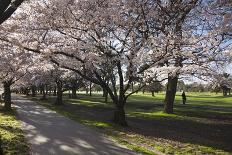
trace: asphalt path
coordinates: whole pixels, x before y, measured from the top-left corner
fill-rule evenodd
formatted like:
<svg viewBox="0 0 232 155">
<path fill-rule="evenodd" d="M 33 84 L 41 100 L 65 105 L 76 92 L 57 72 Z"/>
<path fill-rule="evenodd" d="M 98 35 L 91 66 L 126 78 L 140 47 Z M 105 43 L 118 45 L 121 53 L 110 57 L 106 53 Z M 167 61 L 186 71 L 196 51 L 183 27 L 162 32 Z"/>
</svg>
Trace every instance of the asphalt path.
<svg viewBox="0 0 232 155">
<path fill-rule="evenodd" d="M 13 101 L 17 109 L 19 119 L 22 121 L 22 125 L 31 148 L 31 154 L 34 155 L 135 155 L 136 153 L 117 144 L 102 134 L 99 133 L 94 130 L 87 127 L 79 123 L 69 119 L 61 115 L 42 106 L 37 104 L 34 102 L 19 96 L 13 95 Z"/>
</svg>

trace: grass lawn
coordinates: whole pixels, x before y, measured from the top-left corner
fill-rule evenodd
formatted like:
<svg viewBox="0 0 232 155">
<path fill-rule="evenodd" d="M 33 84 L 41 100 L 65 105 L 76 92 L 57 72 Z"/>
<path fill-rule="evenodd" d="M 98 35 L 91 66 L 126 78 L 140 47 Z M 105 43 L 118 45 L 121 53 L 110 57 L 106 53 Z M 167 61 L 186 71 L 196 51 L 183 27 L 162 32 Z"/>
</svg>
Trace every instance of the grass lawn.
<svg viewBox="0 0 232 155">
<path fill-rule="evenodd" d="M 220 93 L 218 95 L 207 93 L 186 93 L 187 97 L 187 105 L 181 105 L 181 94 L 177 92 L 174 114 L 167 114 L 163 113 L 163 104 L 164 94 L 160 93 L 153 97 L 149 94 L 136 94 L 130 97 L 126 105 L 127 120 L 130 127 L 122 128 L 111 123 L 111 120 L 114 108 L 113 103 L 104 103 L 101 94 L 95 94 L 91 97 L 84 94 L 79 94 L 79 99 L 70 99 L 66 96 L 64 97 L 65 105 L 63 106 L 53 106 L 55 97 L 51 97 L 46 101 L 39 101 L 40 96 L 31 99 L 36 101 L 45 106 L 57 111 L 62 114 L 70 118 L 92 127 L 108 135 L 122 144 L 124 144 L 133 149 L 144 154 L 158 154 L 161 152 L 168 154 L 232 154 L 232 97 L 222 97 Z"/>
<path fill-rule="evenodd" d="M 0 154 L 7 155 L 29 155 L 29 148 L 28 144 L 25 139 L 23 131 L 21 130 L 21 126 L 20 122 L 16 119 L 16 111 L 14 110 L 7 112 L 3 109 L 2 105 L 0 105 Z"/>
</svg>

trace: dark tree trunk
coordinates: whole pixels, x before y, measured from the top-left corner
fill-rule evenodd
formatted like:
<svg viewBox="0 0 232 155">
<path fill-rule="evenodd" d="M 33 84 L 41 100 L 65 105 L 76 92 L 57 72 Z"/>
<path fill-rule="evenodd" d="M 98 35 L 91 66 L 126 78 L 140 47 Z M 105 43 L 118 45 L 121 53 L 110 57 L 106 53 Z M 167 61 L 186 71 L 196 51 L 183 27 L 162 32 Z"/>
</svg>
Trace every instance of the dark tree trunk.
<svg viewBox="0 0 232 155">
<path fill-rule="evenodd" d="M 24 88 L 24 93 L 22 94 L 27 95 L 28 94 L 27 89 L 28 88 Z"/>
<path fill-rule="evenodd" d="M 72 90 L 72 97 L 73 99 L 77 98 L 76 88 L 74 87 L 73 86 L 71 92 Z"/>
<path fill-rule="evenodd" d="M 120 61 L 118 61 L 117 64 L 119 79 L 119 93 L 118 98 L 116 94 L 117 89 L 115 87 L 114 90 L 114 94 L 116 95 L 114 95 L 108 91 L 108 94 L 109 92 L 112 99 L 116 106 L 116 108 L 114 114 L 114 122 L 119 125 L 123 126 L 127 126 L 126 117 L 124 109 L 124 104 L 125 106 L 126 100 L 127 98 L 125 96 L 124 81 L 123 77 L 122 66 Z"/>
<path fill-rule="evenodd" d="M 62 105 L 63 103 L 63 98 L 62 100 L 63 94 L 63 89 L 62 91 L 63 84 L 61 80 L 57 80 L 56 82 L 57 90 L 57 96 L 56 100 L 55 105 Z"/>
<path fill-rule="evenodd" d="M 25 88 L 25 92 L 26 96 L 29 96 L 30 90 L 29 88 Z"/>
<path fill-rule="evenodd" d="M 102 90 L 103 92 L 102 97 L 105 97 L 107 92 L 106 89 L 103 88 Z"/>
<path fill-rule="evenodd" d="M 0 11 L 0 25 L 4 22 L 9 18 L 11 17 L 11 16 L 17 9 L 22 3 L 25 0 L 16 0 L 12 2 L 11 0 L 3 0 L 5 1 L 0 1 L 1 2 Z"/>
<path fill-rule="evenodd" d="M 76 92 L 78 87 L 77 80 L 72 80 L 71 83 L 71 92 L 72 90 L 71 98 L 75 99 L 76 97 L 77 99 L 77 93 Z"/>
<path fill-rule="evenodd" d="M 92 83 L 90 81 L 89 92 L 89 96 L 92 96 Z"/>
<path fill-rule="evenodd" d="M 41 88 L 42 92 L 42 96 L 41 100 L 46 100 L 46 94 L 45 89 L 45 85 L 42 85 Z"/>
<path fill-rule="evenodd" d="M 134 92 L 134 85 L 132 81 L 131 86 L 131 91 Z"/>
<path fill-rule="evenodd" d="M 6 110 L 11 110 L 11 91 L 10 87 L 12 83 L 10 82 L 12 81 L 8 81 L 3 83 L 4 87 L 4 101 L 5 105 L 4 106 Z"/>
<path fill-rule="evenodd" d="M 68 90 L 68 95 L 71 100 L 72 96 L 70 90 Z"/>
<path fill-rule="evenodd" d="M 49 86 L 49 96 L 51 96 L 52 92 L 52 88 L 53 87 Z"/>
<path fill-rule="evenodd" d="M 87 86 L 86 89 L 86 95 L 88 95 L 88 91 L 89 91 Z"/>
<path fill-rule="evenodd" d="M 107 103 L 108 101 L 108 93 L 107 91 L 104 97 L 104 102 Z"/>
<path fill-rule="evenodd" d="M 43 93 L 43 89 L 45 89 L 43 87 L 45 86 L 41 85 L 40 86 L 39 92 L 40 90 L 40 95 L 44 94 Z"/>
<path fill-rule="evenodd" d="M 116 108 L 114 112 L 114 115 L 113 122 L 119 125 L 123 126 L 127 126 L 126 117 L 124 109 L 124 103 L 117 103 Z"/>
<path fill-rule="evenodd" d="M 48 85 L 46 83 L 45 87 L 46 91 L 46 95 L 48 95 Z"/>
<path fill-rule="evenodd" d="M 223 90 L 223 96 L 227 96 L 227 91 L 224 87 Z"/>
<path fill-rule="evenodd" d="M 106 89 L 103 89 L 103 95 L 102 95 L 104 98 L 104 102 L 107 103 L 108 101 L 108 93 Z"/>
<path fill-rule="evenodd" d="M 152 91 L 152 95 L 154 98 L 155 94 L 154 96 L 154 91 Z"/>
<path fill-rule="evenodd" d="M 173 77 L 169 76 L 168 79 L 168 81 L 166 93 L 164 104 L 165 104 L 164 107 L 164 112 L 167 113 L 173 113 L 173 105 L 175 100 L 176 90 L 177 86 L 178 78 L 177 76 Z"/>
<path fill-rule="evenodd" d="M 57 94 L 56 86 L 55 88 L 54 86 L 53 96 L 56 96 Z"/>
<path fill-rule="evenodd" d="M 143 95 L 145 93 L 145 89 L 143 89 L 142 91 Z"/>
<path fill-rule="evenodd" d="M 36 95 L 36 86 L 32 86 L 31 89 L 32 93 L 32 97 L 35 97 Z"/>
</svg>

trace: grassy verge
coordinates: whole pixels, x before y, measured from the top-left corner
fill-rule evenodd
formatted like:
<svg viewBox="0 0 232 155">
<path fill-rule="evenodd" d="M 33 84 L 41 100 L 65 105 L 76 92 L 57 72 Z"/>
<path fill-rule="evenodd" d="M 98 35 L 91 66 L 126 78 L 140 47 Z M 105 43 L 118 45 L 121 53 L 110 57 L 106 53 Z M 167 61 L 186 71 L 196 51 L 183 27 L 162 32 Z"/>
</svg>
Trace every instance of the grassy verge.
<svg viewBox="0 0 232 155">
<path fill-rule="evenodd" d="M 180 104 L 180 96 L 177 96 L 175 108 L 175 114 L 168 115 L 162 112 L 163 107 L 162 102 L 163 98 L 163 94 L 157 94 L 156 97 L 152 97 L 148 94 L 137 94 L 129 98 L 126 108 L 127 118 L 130 127 L 123 128 L 112 124 L 110 120 L 113 112 L 113 106 L 111 103 L 105 104 L 102 97 L 96 94 L 91 97 L 81 94 L 79 99 L 68 99 L 66 95 L 65 99 L 65 106 L 55 106 L 52 104 L 54 101 L 54 97 L 49 97 L 48 101 L 40 101 L 39 97 L 31 99 L 49 108 L 58 112 L 67 117 L 94 128 L 111 137 L 115 140 L 138 152 L 150 155 L 163 153 L 170 154 L 231 154 L 232 148 L 232 143 L 230 137 L 232 137 L 232 109 L 231 98 L 221 98 L 220 96 L 210 95 L 188 94 L 188 100 L 187 105 L 184 106 Z"/>
<path fill-rule="evenodd" d="M 8 112 L 4 110 L 2 106 L 0 104 L 0 141 L 1 153 L 4 155 L 29 155 L 29 148 L 28 144 L 25 139 L 23 131 L 21 130 L 21 126 L 20 122 L 16 119 L 16 111 L 14 110 Z"/>
</svg>

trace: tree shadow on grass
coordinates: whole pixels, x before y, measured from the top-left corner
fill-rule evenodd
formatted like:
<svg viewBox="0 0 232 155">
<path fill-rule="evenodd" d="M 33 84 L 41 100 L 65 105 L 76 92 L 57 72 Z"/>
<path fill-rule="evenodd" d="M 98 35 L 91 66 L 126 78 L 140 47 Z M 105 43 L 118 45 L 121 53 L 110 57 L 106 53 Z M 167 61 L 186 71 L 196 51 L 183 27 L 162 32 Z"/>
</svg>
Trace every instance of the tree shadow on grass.
<svg viewBox="0 0 232 155">
<path fill-rule="evenodd" d="M 232 151 L 232 144 L 231 140 L 232 134 L 232 123 L 218 123 L 206 122 L 198 120 L 184 119 L 172 117 L 162 117 L 156 116 L 152 118 L 149 118 L 141 116 L 131 117 L 129 115 L 128 120 L 130 125 L 131 123 L 131 127 L 128 131 L 136 133 L 147 136 L 158 138 L 162 138 L 176 141 L 180 142 L 189 143 L 206 146 L 215 148 L 227 151 Z"/>
<path fill-rule="evenodd" d="M 203 98 L 207 99 L 212 98 L 210 99 L 214 98 L 219 99 L 228 98 L 232 97 L 232 95 L 222 96 L 224 95 L 218 96 L 204 95 L 195 96 L 193 95 L 189 95 L 189 97 L 194 98 L 202 98 L 203 100 Z M 180 95 L 179 94 L 179 96 L 180 96 Z"/>
<path fill-rule="evenodd" d="M 230 117 L 222 115 L 214 116 L 212 115 L 216 113 L 208 113 L 209 116 L 203 112 L 202 116 L 200 112 L 196 114 L 193 111 L 192 115 L 188 112 L 181 111 L 183 112 L 178 111 L 176 115 L 177 117 L 168 116 L 162 117 L 164 116 L 155 116 L 150 118 L 142 116 L 136 115 L 127 115 L 129 125 L 128 132 L 134 132 L 145 136 L 149 136 L 157 138 L 162 138 L 182 142 L 186 143 L 190 143 L 200 145 L 211 147 L 227 151 L 232 151 L 232 144 L 231 140 L 232 134 L 232 124 Z M 109 123 L 109 117 L 111 117 L 113 113 L 113 109 L 99 107 L 97 108 L 86 107 L 82 105 L 77 107 L 76 108 L 82 110 L 82 114 L 86 115 L 88 119 L 89 118 L 93 118 L 98 121 L 103 121 Z M 148 110 L 150 113 L 149 106 L 145 106 L 138 109 L 146 112 Z M 230 123 L 224 122 L 223 118 L 231 122 Z M 70 109 L 74 109 L 76 105 L 72 105 Z M 158 109 L 163 105 L 157 105 Z M 198 118 L 187 118 L 191 116 L 194 117 Z M 81 112 L 76 111 L 77 114 Z"/>
<path fill-rule="evenodd" d="M 219 121 L 212 123 L 212 121 L 207 122 L 199 121 L 200 117 L 198 113 L 199 120 L 186 119 L 183 112 L 181 115 L 180 111 L 178 115 L 183 117 L 182 119 L 174 117 L 163 117 L 157 116 L 150 118 L 137 115 L 127 116 L 129 125 L 128 132 L 132 132 L 146 136 L 149 136 L 157 138 L 162 138 L 181 142 L 207 146 L 228 151 L 232 151 L 231 143 L 232 131 L 232 124 L 223 123 L 219 123 Z M 113 112 L 114 108 L 106 107 L 91 107 L 82 105 L 70 104 L 67 104 L 61 109 L 83 117 L 79 119 L 91 120 L 89 121 L 94 120 L 99 122 L 112 123 L 110 122 Z M 142 110 L 147 110 L 147 107 L 143 107 Z M 211 119 L 210 117 L 206 119 Z"/>
<path fill-rule="evenodd" d="M 215 106 L 189 105 L 175 105 L 174 114 L 169 115 L 162 113 L 163 108 L 163 104 L 157 104 L 153 105 L 145 104 L 146 105 L 141 104 L 141 105 L 131 110 L 128 119 L 130 125 L 131 123 L 131 131 L 142 135 L 147 136 L 158 138 L 162 138 L 181 142 L 194 144 L 206 146 L 215 148 L 227 151 L 232 151 L 232 144 L 231 140 L 232 134 L 232 112 L 231 108 L 219 107 Z"/>
</svg>

